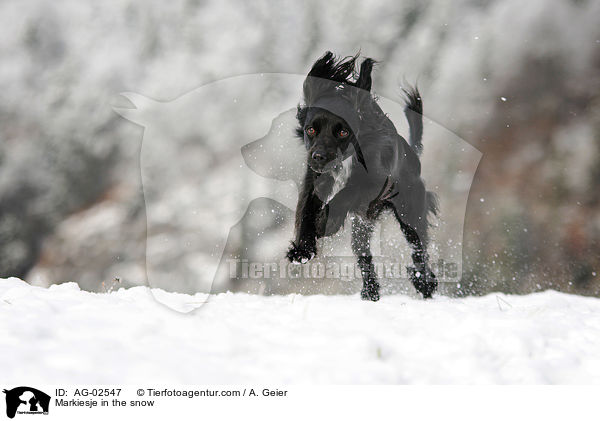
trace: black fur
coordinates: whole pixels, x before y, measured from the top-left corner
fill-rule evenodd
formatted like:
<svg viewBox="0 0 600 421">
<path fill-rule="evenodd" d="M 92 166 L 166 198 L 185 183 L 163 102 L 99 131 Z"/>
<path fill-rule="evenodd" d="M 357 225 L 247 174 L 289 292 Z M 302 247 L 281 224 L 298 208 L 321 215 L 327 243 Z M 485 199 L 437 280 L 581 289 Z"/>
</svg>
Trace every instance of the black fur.
<svg viewBox="0 0 600 421">
<path fill-rule="evenodd" d="M 379 285 L 372 261 L 370 240 L 374 224 L 385 209 L 392 211 L 413 251 L 412 258 L 414 266 L 408 270 L 414 286 L 426 298 L 430 298 L 438 284 L 428 265 L 427 246 L 428 216 L 437 213 L 437 201 L 433 193 L 426 191 L 424 183 L 420 176 L 421 166 L 418 156 L 422 149 L 422 102 L 418 89 L 410 87 L 405 89 L 406 99 L 405 113 L 410 127 L 410 144 L 398 134 L 392 122 L 383 112 L 370 92 L 372 84 L 371 74 L 375 61 L 367 57 L 356 72 L 357 56 L 337 60 L 330 51 L 315 62 L 303 85 L 304 104 L 298 107 L 297 117 L 299 124 L 296 134 L 303 139 L 308 152 L 307 168 L 296 211 L 296 237 L 286 256 L 293 262 L 306 262 L 317 254 L 317 238 L 335 234 L 342 227 L 347 216 L 352 214 L 352 249 L 357 258 L 363 277 L 362 299 L 379 300 Z M 336 179 L 342 180 L 349 173 L 345 183 L 336 183 Z"/>
</svg>

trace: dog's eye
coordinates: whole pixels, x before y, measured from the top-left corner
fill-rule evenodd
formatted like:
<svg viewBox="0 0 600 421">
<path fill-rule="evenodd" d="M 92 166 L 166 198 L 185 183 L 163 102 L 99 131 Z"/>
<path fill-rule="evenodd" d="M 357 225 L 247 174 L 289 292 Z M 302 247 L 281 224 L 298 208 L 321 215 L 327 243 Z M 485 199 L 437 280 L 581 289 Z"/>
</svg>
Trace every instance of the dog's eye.
<svg viewBox="0 0 600 421">
<path fill-rule="evenodd" d="M 339 137 L 344 138 L 348 136 L 349 134 L 348 130 L 342 129 L 338 132 Z"/>
<path fill-rule="evenodd" d="M 314 136 L 316 134 L 316 130 L 311 126 L 310 126 L 305 129 L 307 134 L 310 136 Z"/>
</svg>

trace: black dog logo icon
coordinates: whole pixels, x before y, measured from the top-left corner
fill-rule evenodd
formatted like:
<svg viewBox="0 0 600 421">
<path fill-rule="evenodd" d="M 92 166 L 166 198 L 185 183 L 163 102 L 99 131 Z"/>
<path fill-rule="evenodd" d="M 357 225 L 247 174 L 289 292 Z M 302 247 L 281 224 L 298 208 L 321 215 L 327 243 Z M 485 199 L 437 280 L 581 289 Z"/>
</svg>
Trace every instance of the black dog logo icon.
<svg viewBox="0 0 600 421">
<path fill-rule="evenodd" d="M 22 413 L 42 413 L 47 414 L 49 409 L 49 405 L 51 397 L 45 393 L 35 388 L 25 386 L 21 386 L 8 390 L 4 389 L 3 391 L 6 395 L 6 413 L 9 418 L 13 418 L 17 412 Z"/>
</svg>

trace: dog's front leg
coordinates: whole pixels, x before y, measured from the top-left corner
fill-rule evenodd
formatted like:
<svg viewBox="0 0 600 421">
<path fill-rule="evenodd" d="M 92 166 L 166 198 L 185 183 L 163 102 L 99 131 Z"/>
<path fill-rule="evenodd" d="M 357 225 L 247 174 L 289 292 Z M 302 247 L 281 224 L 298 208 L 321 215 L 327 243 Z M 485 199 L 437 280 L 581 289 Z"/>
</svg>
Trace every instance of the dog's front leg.
<svg viewBox="0 0 600 421">
<path fill-rule="evenodd" d="M 296 237 L 287 253 L 287 258 L 294 263 L 305 263 L 314 257 L 317 251 L 316 244 L 317 232 L 316 225 L 316 221 L 319 210 L 323 204 L 315 195 L 309 195 L 304 203 L 299 203 L 296 213 Z"/>
<path fill-rule="evenodd" d="M 321 200 L 316 196 L 313 190 L 313 182 L 310 172 L 307 172 L 304 184 L 300 194 L 296 212 L 296 237 L 287 253 L 287 258 L 294 263 L 304 263 L 310 260 L 316 255 L 317 249 L 316 245 L 317 233 L 316 221 L 323 204 Z"/>
<path fill-rule="evenodd" d="M 367 221 L 357 216 L 352 220 L 352 249 L 357 259 L 361 272 L 363 280 L 363 287 L 361 292 L 361 296 L 363 300 L 379 301 L 379 291 L 380 286 L 377 280 L 377 275 L 372 260 L 372 256 L 370 248 L 370 241 L 373 230 L 373 225 L 371 221 Z"/>
</svg>

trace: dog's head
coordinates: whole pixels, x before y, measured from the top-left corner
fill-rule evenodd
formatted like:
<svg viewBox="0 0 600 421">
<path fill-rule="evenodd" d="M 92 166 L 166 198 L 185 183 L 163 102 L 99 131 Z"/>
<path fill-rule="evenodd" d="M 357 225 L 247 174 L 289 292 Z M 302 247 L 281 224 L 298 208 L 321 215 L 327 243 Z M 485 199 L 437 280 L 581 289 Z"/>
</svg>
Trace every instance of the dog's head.
<svg viewBox="0 0 600 421">
<path fill-rule="evenodd" d="M 356 143 L 356 134 L 345 120 L 339 116 L 324 108 L 311 107 L 308 111 L 306 117 L 303 127 L 303 135 L 308 151 L 308 164 L 312 170 L 318 173 L 323 173 L 332 171 L 339 167 L 344 160 L 352 155 L 353 151 L 349 146 Z"/>
<path fill-rule="evenodd" d="M 368 58 L 363 61 L 358 73 L 355 69 L 357 56 L 337 60 L 331 52 L 327 53 L 315 62 L 304 83 L 303 87 L 305 104 L 298 107 L 297 117 L 299 124 L 297 135 L 303 139 L 308 152 L 308 164 L 314 172 L 325 173 L 339 169 L 344 160 L 354 155 L 361 164 L 365 165 L 359 142 L 363 121 L 367 115 L 373 101 L 370 91 L 372 82 L 371 75 L 374 61 Z M 353 76 L 357 76 L 354 81 Z"/>
</svg>

